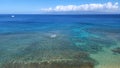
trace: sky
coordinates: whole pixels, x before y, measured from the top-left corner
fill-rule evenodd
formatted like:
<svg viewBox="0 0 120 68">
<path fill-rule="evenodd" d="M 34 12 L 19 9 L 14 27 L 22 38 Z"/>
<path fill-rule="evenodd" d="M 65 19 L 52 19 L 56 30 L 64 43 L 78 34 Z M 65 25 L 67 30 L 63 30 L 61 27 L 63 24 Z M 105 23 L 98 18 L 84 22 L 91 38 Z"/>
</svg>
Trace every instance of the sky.
<svg viewBox="0 0 120 68">
<path fill-rule="evenodd" d="M 106 14 L 106 13 L 110 14 L 108 13 L 113 14 L 120 14 L 120 0 L 0 0 L 0 14 L 45 14 L 47 13 L 54 14 L 58 13 L 57 14 L 61 13 L 68 14 L 68 13 L 71 14 L 85 14 L 83 13 L 88 14 L 86 13 L 91 14 L 99 13 L 102 14 L 100 13 Z"/>
</svg>

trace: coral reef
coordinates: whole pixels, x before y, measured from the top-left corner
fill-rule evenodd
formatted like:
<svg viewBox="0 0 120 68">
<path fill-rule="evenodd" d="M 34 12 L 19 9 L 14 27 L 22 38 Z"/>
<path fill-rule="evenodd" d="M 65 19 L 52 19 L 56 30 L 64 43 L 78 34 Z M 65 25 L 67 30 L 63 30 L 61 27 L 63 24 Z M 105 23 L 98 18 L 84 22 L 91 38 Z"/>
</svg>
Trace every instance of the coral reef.
<svg viewBox="0 0 120 68">
<path fill-rule="evenodd" d="M 44 35 L 37 33 L 39 34 L 29 34 L 29 36 L 26 34 L 20 36 L 16 34 L 9 37 L 11 37 L 11 42 L 13 42 L 12 45 L 8 45 L 13 47 L 7 48 L 12 50 L 8 51 L 8 54 L 6 51 L 3 59 L 4 61 L 5 62 L 1 62 L 2 66 L 2 68 L 93 68 L 96 63 L 97 62 L 90 57 L 88 52 L 83 51 L 82 52 L 80 48 L 76 47 L 69 37 L 62 34 L 59 34 L 59 36 L 53 39 L 52 39 L 47 35 L 44 34 Z M 22 41 L 24 42 L 20 44 L 19 43 L 19 39 L 21 43 Z M 15 42 L 13 41 L 17 41 L 18 43 Z M 18 47 L 17 44 L 18 44 L 20 45 Z M 26 40 L 22 40 L 22 39 L 26 39 Z M 30 40 L 31 39 L 33 40 Z M 25 43 L 26 42 L 28 43 Z"/>
<path fill-rule="evenodd" d="M 54 62 L 56 61 L 52 62 L 48 62 L 36 63 L 7 63 L 3 65 L 4 67 L 2 68 L 94 68 L 94 65 L 92 63 L 88 62 L 80 63 L 82 62 L 75 62 L 75 60 L 73 64 L 71 61 L 59 62 Z"/>
</svg>

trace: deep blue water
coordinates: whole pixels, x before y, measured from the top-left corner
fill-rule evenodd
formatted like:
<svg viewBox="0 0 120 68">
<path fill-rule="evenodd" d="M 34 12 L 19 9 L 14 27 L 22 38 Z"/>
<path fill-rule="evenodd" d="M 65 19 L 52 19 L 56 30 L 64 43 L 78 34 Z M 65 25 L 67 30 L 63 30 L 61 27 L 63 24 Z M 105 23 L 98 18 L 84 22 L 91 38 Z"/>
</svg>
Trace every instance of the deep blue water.
<svg viewBox="0 0 120 68">
<path fill-rule="evenodd" d="M 56 25 L 61 27 L 61 25 L 77 24 L 75 23 L 80 24 L 98 24 L 103 25 L 107 23 L 107 25 L 110 25 L 110 27 L 112 23 L 112 26 L 119 27 L 120 21 L 120 15 L 15 15 L 14 19 L 13 17 L 12 19 L 11 15 L 0 15 L 0 33 L 5 32 L 14 32 L 18 31 L 16 32 L 23 31 L 33 31 L 46 30 L 50 27 L 51 28 L 56 26 Z M 48 24 L 48 28 L 47 26 Z"/>
<path fill-rule="evenodd" d="M 49 61 L 49 63 L 53 63 L 53 60 L 61 63 L 66 65 L 66 67 L 66 68 L 71 68 L 69 66 L 69 62 L 73 64 L 75 67 L 80 65 L 81 64 L 85 63 L 89 62 L 89 63 L 93 64 L 93 66 L 99 65 L 103 62 L 96 60 L 101 58 L 92 57 L 89 55 L 95 55 L 102 56 L 98 53 L 105 51 L 104 53 L 111 52 L 115 59 L 120 59 L 120 32 L 120 15 L 20 15 L 18 14 L 14 15 L 16 17 L 10 17 L 13 16 L 9 14 L 4 15 L 0 15 L 0 65 L 1 67 L 10 68 L 15 68 L 13 63 L 18 63 L 18 66 L 20 65 L 19 63 L 40 63 L 44 62 Z M 114 60 L 113 64 L 113 66 L 115 62 L 119 64 L 120 62 Z M 104 50 L 105 47 L 109 51 Z M 105 59 L 106 64 L 109 63 Z M 35 68 L 35 65 L 33 65 L 33 68 Z M 65 59 L 67 63 L 64 62 Z M 66 64 L 68 63 L 68 67 Z M 110 55 L 112 54 L 107 53 Z M 87 53 L 88 55 L 85 54 Z M 22 65 L 25 66 L 24 64 Z"/>
</svg>

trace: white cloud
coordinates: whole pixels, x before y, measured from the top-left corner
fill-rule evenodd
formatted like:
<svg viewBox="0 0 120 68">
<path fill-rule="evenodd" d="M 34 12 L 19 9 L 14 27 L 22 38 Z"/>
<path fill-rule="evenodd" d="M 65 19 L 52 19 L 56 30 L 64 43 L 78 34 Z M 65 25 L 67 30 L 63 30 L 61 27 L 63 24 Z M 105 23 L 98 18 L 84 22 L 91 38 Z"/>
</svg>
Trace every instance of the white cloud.
<svg viewBox="0 0 120 68">
<path fill-rule="evenodd" d="M 100 11 L 105 12 L 103 11 L 107 12 L 105 11 L 109 12 L 114 11 L 118 11 L 119 7 L 118 2 L 117 2 L 113 4 L 112 2 L 108 2 L 103 4 L 98 3 L 94 4 L 96 3 L 92 4 L 88 4 L 76 5 L 59 5 L 55 7 L 46 8 L 42 8 L 41 10 L 47 12 L 61 12 L 74 11 Z"/>
</svg>

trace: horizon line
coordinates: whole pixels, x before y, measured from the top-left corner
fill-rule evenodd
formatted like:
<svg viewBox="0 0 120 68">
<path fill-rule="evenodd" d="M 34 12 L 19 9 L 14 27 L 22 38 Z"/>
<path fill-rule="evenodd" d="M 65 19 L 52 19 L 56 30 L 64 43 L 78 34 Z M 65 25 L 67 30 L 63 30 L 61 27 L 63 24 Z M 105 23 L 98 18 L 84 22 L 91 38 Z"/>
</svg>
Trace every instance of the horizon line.
<svg viewBox="0 0 120 68">
<path fill-rule="evenodd" d="M 52 14 L 48 13 L 3 13 L 1 14 L 0 12 L 0 15 L 120 15 L 120 13 L 101 13 L 89 14 L 90 13 L 86 14 L 88 13 L 82 14 L 63 14 L 65 13 L 61 14 L 54 14 L 50 13 Z"/>
</svg>

